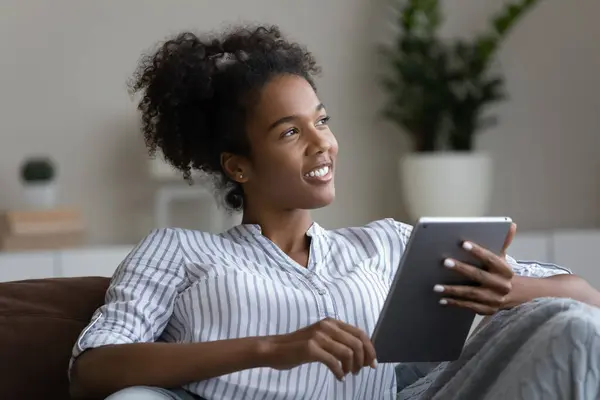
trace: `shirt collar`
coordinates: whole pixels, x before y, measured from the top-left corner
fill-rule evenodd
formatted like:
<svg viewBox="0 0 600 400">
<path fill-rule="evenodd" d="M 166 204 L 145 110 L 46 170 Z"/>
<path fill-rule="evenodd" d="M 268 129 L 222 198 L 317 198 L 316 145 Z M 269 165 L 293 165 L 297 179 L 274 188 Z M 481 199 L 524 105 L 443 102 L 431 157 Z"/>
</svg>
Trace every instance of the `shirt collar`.
<svg viewBox="0 0 600 400">
<path fill-rule="evenodd" d="M 259 224 L 241 224 L 232 228 L 231 230 L 241 236 L 246 238 L 260 236 L 262 235 L 262 230 Z M 315 222 L 313 222 L 305 234 L 309 237 L 317 237 L 322 235 L 327 231 Z"/>
</svg>

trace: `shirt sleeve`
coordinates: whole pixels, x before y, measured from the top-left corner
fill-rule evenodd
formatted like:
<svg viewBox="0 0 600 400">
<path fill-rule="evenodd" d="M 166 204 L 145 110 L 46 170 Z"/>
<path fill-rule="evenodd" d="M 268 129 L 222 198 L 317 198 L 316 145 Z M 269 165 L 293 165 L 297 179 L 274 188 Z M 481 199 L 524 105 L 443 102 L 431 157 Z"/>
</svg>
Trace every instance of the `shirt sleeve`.
<svg viewBox="0 0 600 400">
<path fill-rule="evenodd" d="M 507 254 L 506 259 L 507 263 L 511 266 L 516 275 L 531 277 L 543 278 L 563 274 L 572 274 L 572 271 L 567 268 L 555 264 L 538 261 L 528 261 L 516 260 Z M 404 250 L 412 233 L 412 226 L 407 224 L 390 219 L 395 228 L 398 233 L 401 243 L 402 253 Z"/>
<path fill-rule="evenodd" d="M 184 286 L 187 279 L 183 267 L 184 263 L 179 244 L 177 232 L 173 229 L 162 229 L 154 231 L 138 244 L 115 271 L 105 297 L 105 304 L 96 310 L 88 326 L 83 330 L 74 346 L 70 365 L 84 350 L 109 345 L 156 341 L 162 333 L 172 315 L 175 299 Z"/>
<path fill-rule="evenodd" d="M 413 230 L 413 226 L 408 224 L 403 223 L 390 218 L 388 220 L 392 225 L 396 232 L 400 240 L 400 245 L 403 249 L 402 252 L 404 252 Z"/>
<path fill-rule="evenodd" d="M 511 266 L 515 274 L 521 276 L 541 278 L 564 274 L 572 274 L 571 270 L 555 264 L 537 261 L 526 261 L 516 260 L 507 254 L 506 259 L 507 263 Z"/>
</svg>

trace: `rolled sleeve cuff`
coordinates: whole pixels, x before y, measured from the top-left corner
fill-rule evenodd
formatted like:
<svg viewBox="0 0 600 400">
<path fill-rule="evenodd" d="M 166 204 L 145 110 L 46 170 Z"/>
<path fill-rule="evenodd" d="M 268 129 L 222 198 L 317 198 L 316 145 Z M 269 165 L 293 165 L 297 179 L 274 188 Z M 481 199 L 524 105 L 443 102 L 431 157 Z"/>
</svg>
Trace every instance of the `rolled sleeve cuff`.
<svg viewBox="0 0 600 400">
<path fill-rule="evenodd" d="M 125 344 L 134 343 L 137 341 L 129 337 L 118 333 L 107 331 L 98 330 L 98 331 L 89 332 L 80 338 L 77 343 L 73 356 L 76 357 L 86 350 L 108 345 Z"/>
<path fill-rule="evenodd" d="M 102 326 L 103 315 L 101 313 L 93 318 L 92 322 L 87 326 L 78 338 L 73 348 L 72 355 L 69 365 L 69 378 L 71 374 L 71 369 L 74 362 L 84 351 L 95 348 L 108 345 L 126 344 L 135 343 L 139 341 L 138 339 L 127 335 L 123 333 L 105 329 Z"/>
<path fill-rule="evenodd" d="M 516 275 L 523 276 L 541 278 L 564 274 L 572 274 L 572 271 L 567 268 L 551 263 L 545 263 L 537 261 L 530 261 L 516 260 L 510 256 L 506 256 L 506 260 L 513 270 Z"/>
</svg>

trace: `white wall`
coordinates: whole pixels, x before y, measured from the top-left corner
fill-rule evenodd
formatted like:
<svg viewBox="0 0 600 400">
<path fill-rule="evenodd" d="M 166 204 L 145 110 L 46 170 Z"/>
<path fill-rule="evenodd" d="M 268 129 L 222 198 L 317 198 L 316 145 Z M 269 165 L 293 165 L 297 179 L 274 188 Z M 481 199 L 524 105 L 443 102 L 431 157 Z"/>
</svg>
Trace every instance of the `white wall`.
<svg viewBox="0 0 600 400">
<path fill-rule="evenodd" d="M 145 171 L 145 157 L 133 104 L 124 87 L 142 51 L 172 32 L 188 28 L 204 30 L 220 27 L 223 21 L 254 20 L 276 23 L 295 38 L 308 45 L 325 69 L 319 90 L 330 111 L 342 151 L 337 183 L 338 198 L 332 208 L 315 213 L 324 226 L 356 225 L 381 216 L 404 216 L 396 179 L 396 161 L 405 143 L 400 133 L 382 121 L 377 114 L 382 95 L 375 82 L 374 44 L 384 36 L 387 0 L 222 1 L 180 0 L 160 1 L 0 0 L 0 122 L 0 208 L 17 207 L 20 201 L 17 173 L 19 163 L 26 154 L 49 153 L 59 162 L 63 201 L 84 207 L 93 243 L 133 243 L 150 227 L 152 184 Z M 512 101 L 498 108 L 503 125 L 481 138 L 481 146 L 494 152 L 498 163 L 494 213 L 512 215 L 522 229 L 596 226 L 600 218 L 600 203 L 597 178 L 600 160 L 595 154 L 600 144 L 596 74 L 600 63 L 596 17 L 600 11 L 600 3 L 591 1 L 545 0 L 524 22 L 506 44 L 500 60 L 508 79 Z M 444 0 L 449 13 L 447 32 L 451 34 L 468 32 L 485 22 L 486 15 L 496 7 L 497 0 Z"/>
</svg>

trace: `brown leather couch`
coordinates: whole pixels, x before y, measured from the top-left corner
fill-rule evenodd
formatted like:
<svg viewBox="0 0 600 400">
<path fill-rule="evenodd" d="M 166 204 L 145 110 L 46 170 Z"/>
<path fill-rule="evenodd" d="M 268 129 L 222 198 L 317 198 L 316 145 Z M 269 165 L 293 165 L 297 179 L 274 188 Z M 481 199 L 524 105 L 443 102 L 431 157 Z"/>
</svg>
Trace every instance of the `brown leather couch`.
<svg viewBox="0 0 600 400">
<path fill-rule="evenodd" d="M 69 400 L 67 370 L 72 348 L 79 334 L 88 323 L 92 314 L 103 302 L 109 279 L 100 277 L 82 277 L 33 280 L 0 283 L 0 358 L 2 366 L 2 372 L 0 376 L 0 400 L 35 400 L 42 399 Z"/>
</svg>

